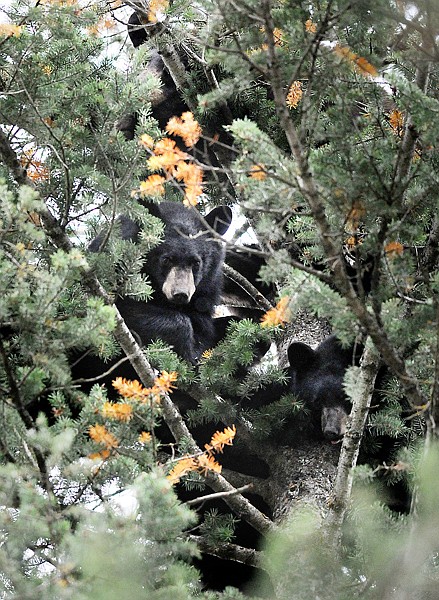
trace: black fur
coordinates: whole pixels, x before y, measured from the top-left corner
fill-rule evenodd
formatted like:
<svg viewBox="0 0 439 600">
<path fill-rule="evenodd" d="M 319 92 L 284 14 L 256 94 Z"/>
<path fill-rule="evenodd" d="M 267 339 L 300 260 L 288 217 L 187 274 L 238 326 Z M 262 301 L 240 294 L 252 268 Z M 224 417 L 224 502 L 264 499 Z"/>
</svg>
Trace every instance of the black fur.
<svg viewBox="0 0 439 600">
<path fill-rule="evenodd" d="M 343 384 L 344 375 L 347 368 L 353 364 L 353 349 L 343 349 L 335 336 L 331 335 L 327 338 L 314 350 L 309 346 L 301 342 L 295 342 L 290 345 L 288 350 L 289 366 L 287 370 L 290 378 L 289 390 L 301 399 L 310 410 L 314 426 L 320 431 L 326 439 L 335 442 L 342 438 L 345 432 L 346 419 L 350 411 L 351 406 L 344 393 Z"/>
<path fill-rule="evenodd" d="M 160 81 L 161 85 L 155 90 L 150 99 L 153 116 L 158 122 L 161 129 L 164 130 L 169 119 L 173 116 L 179 116 L 183 113 L 189 110 L 187 104 L 183 101 L 169 72 L 166 68 L 162 58 L 156 49 L 151 49 L 148 62 L 145 67 L 145 72 L 155 75 Z M 125 114 L 117 125 L 117 129 L 123 133 L 126 140 L 133 140 L 135 136 L 135 131 L 138 121 L 138 114 Z M 133 30 L 129 27 L 128 32 L 135 48 L 147 40 L 147 36 L 144 29 Z M 181 146 L 181 140 L 177 137 L 174 138 Z M 134 12 L 132 17 L 137 19 L 139 24 L 137 16 Z M 184 146 L 182 146 L 183 151 L 188 149 Z"/>
<path fill-rule="evenodd" d="M 224 249 L 219 239 L 209 230 L 209 226 L 221 235 L 227 231 L 231 221 L 231 211 L 226 207 L 215 208 L 204 218 L 208 225 L 204 225 L 197 211 L 173 202 L 148 205 L 149 211 L 165 223 L 164 240 L 148 254 L 143 271 L 149 278 L 154 290 L 153 298 L 147 302 L 126 298 L 119 299 L 116 304 L 128 326 L 137 336 L 143 345 L 160 338 L 174 348 L 177 354 L 192 363 L 196 363 L 204 350 L 210 348 L 218 341 L 213 316 L 215 305 L 219 303 L 222 287 L 222 266 L 224 258 Z M 140 229 L 138 225 L 126 217 L 120 217 L 121 238 L 136 241 Z M 100 247 L 101 235 L 90 244 L 90 251 L 95 251 Z"/>
<path fill-rule="evenodd" d="M 343 349 L 335 336 L 331 335 L 322 342 L 315 351 L 303 342 L 293 342 L 288 349 L 289 366 L 284 369 L 285 383 L 275 383 L 260 389 L 250 397 L 240 401 L 241 407 L 258 409 L 276 401 L 286 394 L 292 394 L 304 404 L 305 413 L 294 416 L 284 427 L 284 433 L 280 438 L 283 444 L 295 443 L 304 438 L 324 438 L 332 442 L 339 441 L 344 435 L 346 422 L 351 406 L 344 392 L 343 385 L 344 374 L 348 366 L 353 364 L 353 349 Z"/>
<path fill-rule="evenodd" d="M 128 31 L 129 37 L 135 49 L 147 41 L 148 37 L 145 27 L 141 23 L 139 18 L 136 12 L 133 12 L 129 18 L 128 23 Z"/>
<path fill-rule="evenodd" d="M 166 67 L 162 58 L 156 49 L 151 49 L 148 62 L 145 67 L 145 72 L 153 74 L 160 80 L 161 84 L 154 92 L 150 99 L 153 117 L 158 121 L 160 129 L 164 130 L 169 119 L 173 116 L 179 116 L 190 109 L 183 100 L 169 72 Z M 144 43 L 148 40 L 148 34 L 145 28 L 141 24 L 137 14 L 133 13 L 129 19 L 128 32 L 132 44 L 136 48 Z M 117 128 L 124 136 L 128 140 L 133 140 L 135 136 L 135 132 L 138 122 L 138 114 L 125 114 L 117 124 Z M 182 150 L 187 151 L 187 149 L 182 143 L 180 138 L 171 136 L 175 140 Z"/>
</svg>

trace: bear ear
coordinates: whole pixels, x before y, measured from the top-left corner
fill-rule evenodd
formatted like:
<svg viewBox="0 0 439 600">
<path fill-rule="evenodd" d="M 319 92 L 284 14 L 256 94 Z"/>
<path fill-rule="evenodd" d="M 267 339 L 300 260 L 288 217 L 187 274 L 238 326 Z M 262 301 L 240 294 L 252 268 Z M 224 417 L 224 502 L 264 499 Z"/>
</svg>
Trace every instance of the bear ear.
<svg viewBox="0 0 439 600">
<path fill-rule="evenodd" d="M 140 227 L 136 222 L 129 218 L 123 215 L 118 218 L 118 223 L 120 227 L 120 235 L 123 240 L 129 240 L 133 242 L 137 242 L 139 237 Z"/>
<path fill-rule="evenodd" d="M 287 352 L 290 366 L 291 368 L 300 373 L 309 370 L 313 366 L 317 358 L 317 354 L 311 347 L 304 343 L 300 342 L 293 342 L 289 347 Z"/>
<path fill-rule="evenodd" d="M 159 204 L 150 200 L 146 200 L 142 199 L 141 202 L 142 206 L 144 206 L 152 216 L 154 216 L 158 218 L 162 218 L 162 217 Z"/>
<path fill-rule="evenodd" d="M 231 223 L 232 219 L 232 211 L 228 206 L 222 205 L 215 208 L 210 212 L 204 218 L 211 228 L 212 227 L 219 235 L 223 235 L 228 229 Z"/>
<path fill-rule="evenodd" d="M 139 234 L 140 228 L 133 220 L 123 215 L 122 215 L 117 218 L 116 224 L 120 230 L 120 235 L 121 239 L 137 242 Z M 88 249 L 91 252 L 98 252 L 108 233 L 108 228 L 100 232 L 89 244 Z"/>
</svg>

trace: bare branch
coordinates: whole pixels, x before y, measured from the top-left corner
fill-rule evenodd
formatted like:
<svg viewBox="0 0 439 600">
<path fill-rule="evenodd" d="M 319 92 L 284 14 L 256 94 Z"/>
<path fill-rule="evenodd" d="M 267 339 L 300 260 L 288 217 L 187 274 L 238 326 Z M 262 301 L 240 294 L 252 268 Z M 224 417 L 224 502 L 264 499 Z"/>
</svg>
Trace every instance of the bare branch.
<svg viewBox="0 0 439 600">
<path fill-rule="evenodd" d="M 259 291 L 256 287 L 251 284 L 247 279 L 229 265 L 223 264 L 223 269 L 225 276 L 237 284 L 242 289 L 252 298 L 259 308 L 266 311 L 270 310 L 273 306 Z"/>
<path fill-rule="evenodd" d="M 336 545 L 340 542 L 341 528 L 350 498 L 353 480 L 353 469 L 356 465 L 365 425 L 371 402 L 376 377 L 380 362 L 379 356 L 375 348 L 371 345 L 367 345 L 362 357 L 360 365 L 361 369 L 358 379 L 356 392 L 352 408 L 347 424 L 347 430 L 344 436 L 332 495 L 329 505 L 331 509 L 329 513 L 327 522 L 330 528 Z"/>
<path fill-rule="evenodd" d="M 210 494 L 186 501 L 185 504 L 188 506 L 193 506 L 198 504 L 202 504 L 207 501 L 215 499 L 220 499 L 239 493 L 245 492 L 253 488 L 252 484 L 248 484 L 229 492 L 221 492 Z"/>
<path fill-rule="evenodd" d="M 221 543 L 221 545 L 214 547 L 210 546 L 201 536 L 188 535 L 188 539 L 196 543 L 199 548 L 203 553 L 212 555 L 223 559 L 232 560 L 251 566 L 259 568 L 261 567 L 263 553 L 250 548 L 243 547 L 238 545 L 227 543 Z"/>
</svg>

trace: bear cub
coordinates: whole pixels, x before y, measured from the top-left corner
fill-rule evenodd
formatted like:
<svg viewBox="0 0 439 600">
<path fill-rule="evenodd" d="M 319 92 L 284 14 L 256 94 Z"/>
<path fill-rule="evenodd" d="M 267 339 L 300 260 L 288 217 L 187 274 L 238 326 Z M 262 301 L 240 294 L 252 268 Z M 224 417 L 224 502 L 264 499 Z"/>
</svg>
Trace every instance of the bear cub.
<svg viewBox="0 0 439 600">
<path fill-rule="evenodd" d="M 285 379 L 284 383 L 273 383 L 259 389 L 248 398 L 243 398 L 238 401 L 241 407 L 247 409 L 259 409 L 271 404 L 290 393 L 303 403 L 305 409 L 304 413 L 293 417 L 285 424 L 282 442 L 288 445 L 304 438 L 323 438 L 333 443 L 340 441 L 346 431 L 346 421 L 351 409 L 351 405 L 344 392 L 343 381 L 346 369 L 355 362 L 353 349 L 343 349 L 335 336 L 331 334 L 315 350 L 305 343 L 299 342 L 292 342 L 287 350 L 289 365 L 284 370 Z"/>
<path fill-rule="evenodd" d="M 149 252 L 142 270 L 148 277 L 154 290 L 153 297 L 146 302 L 124 297 L 117 300 L 116 305 L 130 330 L 135 334 L 143 345 L 159 338 L 170 345 L 179 356 L 194 364 L 200 359 L 202 353 L 216 344 L 219 337 L 213 317 L 215 305 L 219 303 L 222 287 L 222 267 L 224 259 L 224 249 L 220 239 L 214 234 L 223 235 L 231 223 L 231 210 L 224 206 L 217 207 L 203 218 L 196 210 L 174 202 L 148 203 L 149 212 L 162 220 L 165 226 L 163 241 Z M 136 242 L 141 227 L 126 216 L 119 217 L 122 238 Z M 103 238 L 102 233 L 88 246 L 91 251 L 97 251 Z"/>
<path fill-rule="evenodd" d="M 289 366 L 287 369 L 290 380 L 289 391 L 301 399 L 310 410 L 315 427 L 320 429 L 325 439 L 334 443 L 338 442 L 346 432 L 346 421 L 351 409 L 351 405 L 346 396 L 343 387 L 343 380 L 346 369 L 353 364 L 353 349 L 343 349 L 335 335 L 327 337 L 315 350 L 303 342 L 293 342 L 288 349 Z"/>
</svg>

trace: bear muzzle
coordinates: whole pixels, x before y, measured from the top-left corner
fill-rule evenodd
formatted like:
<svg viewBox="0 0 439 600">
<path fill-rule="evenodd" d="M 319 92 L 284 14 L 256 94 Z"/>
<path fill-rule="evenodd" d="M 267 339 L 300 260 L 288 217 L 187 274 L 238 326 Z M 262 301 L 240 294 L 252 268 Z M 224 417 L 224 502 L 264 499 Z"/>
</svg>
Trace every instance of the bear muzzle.
<svg viewBox="0 0 439 600">
<path fill-rule="evenodd" d="M 346 432 L 347 411 L 341 406 L 322 407 L 321 420 L 321 424 L 323 436 L 329 441 L 334 444 L 335 443 L 340 442 Z"/>
<path fill-rule="evenodd" d="M 196 289 L 192 269 L 189 267 L 172 267 L 169 272 L 162 286 L 162 291 L 169 302 L 179 305 L 184 305 L 189 303 Z"/>
</svg>

